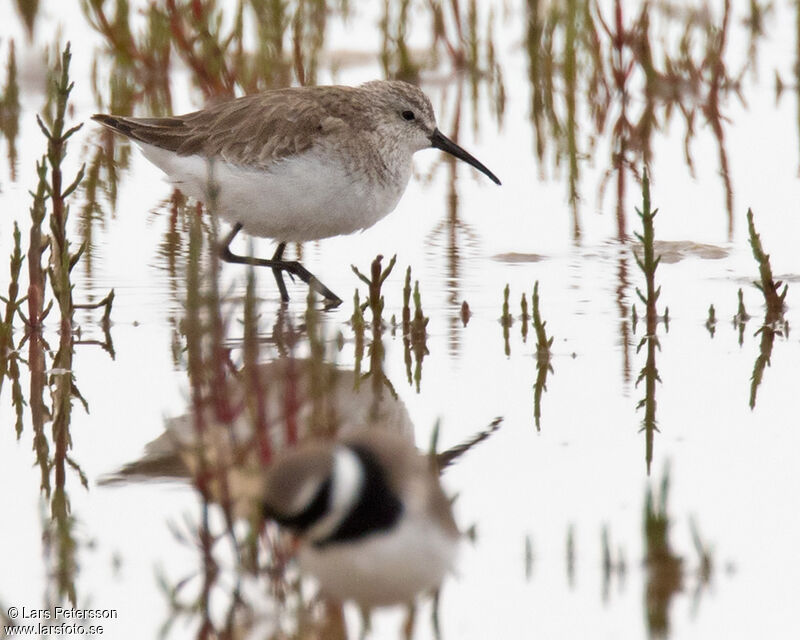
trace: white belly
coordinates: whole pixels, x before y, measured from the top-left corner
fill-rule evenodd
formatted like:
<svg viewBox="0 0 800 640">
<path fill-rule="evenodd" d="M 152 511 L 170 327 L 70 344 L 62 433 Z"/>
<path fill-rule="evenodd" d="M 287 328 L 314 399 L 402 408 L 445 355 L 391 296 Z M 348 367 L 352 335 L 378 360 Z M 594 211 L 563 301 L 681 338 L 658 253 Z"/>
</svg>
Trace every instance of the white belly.
<svg viewBox="0 0 800 640">
<path fill-rule="evenodd" d="M 389 533 L 374 534 L 352 542 L 331 544 L 319 549 L 309 546 L 302 547 L 299 556 L 300 568 L 318 581 L 323 594 L 338 600 L 352 600 L 365 607 L 370 607 L 410 602 L 420 593 L 437 588 L 453 566 L 457 551 L 458 539 L 427 520 L 405 515 L 397 528 Z"/>
<path fill-rule="evenodd" d="M 393 210 L 406 187 L 410 176 L 410 163 L 397 179 L 388 183 L 379 184 L 362 175 L 348 172 L 340 163 L 329 160 L 313 151 L 279 162 L 268 172 L 243 168 L 223 161 L 209 162 L 201 156 L 180 156 L 151 145 L 140 144 L 145 157 L 165 172 L 170 180 L 187 195 L 208 204 L 209 176 L 218 187 L 215 209 L 220 216 L 231 223 L 241 223 L 247 233 L 280 241 L 305 241 L 352 233 L 369 227 Z"/>
</svg>

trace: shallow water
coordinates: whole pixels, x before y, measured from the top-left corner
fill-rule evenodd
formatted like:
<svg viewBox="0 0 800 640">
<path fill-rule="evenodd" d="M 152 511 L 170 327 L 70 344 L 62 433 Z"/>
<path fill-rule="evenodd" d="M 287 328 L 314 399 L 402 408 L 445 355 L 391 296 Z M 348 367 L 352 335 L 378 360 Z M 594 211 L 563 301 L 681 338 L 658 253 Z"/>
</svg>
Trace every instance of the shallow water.
<svg viewBox="0 0 800 640">
<path fill-rule="evenodd" d="M 574 138 L 569 135 L 569 55 L 555 62 L 555 106 L 563 136 L 544 128 L 542 157 L 536 154 L 525 6 L 482 2 L 476 17 L 483 52 L 492 7 L 496 63 L 502 71 L 505 104 L 500 125 L 490 102 L 498 80 L 481 82 L 475 104 L 469 74 L 456 75 L 448 58 L 420 74 L 441 126 L 504 181 L 499 189 L 464 164 L 454 167 L 433 150 L 415 156 L 415 178 L 394 213 L 364 233 L 304 245 L 303 262 L 346 302 L 318 316 L 318 333 L 306 328 L 305 287 L 290 284 L 291 303 L 283 316 L 272 276 L 257 274 L 259 361 L 270 362 L 285 348 L 277 324 L 296 328 L 295 355 L 315 357 L 317 346 L 344 371 L 373 367 L 368 350 L 360 359 L 352 318 L 354 289 L 365 301 L 368 288 L 351 272 L 351 263 L 365 274 L 377 254 L 398 259 L 383 287 L 382 371 L 408 411 L 419 448 L 427 449 L 436 424 L 440 451 L 467 440 L 500 416 L 503 426 L 443 474 L 461 529 L 473 533 L 462 545 L 457 574 L 445 583 L 437 608 L 423 598 L 413 631 L 416 638 L 556 637 L 792 637 L 798 633 L 794 610 L 800 575 L 800 519 L 792 505 L 799 484 L 796 382 L 800 350 L 796 325 L 798 160 L 795 14 L 779 5 L 764 13 L 764 34 L 751 39 L 745 7 L 732 6 L 723 61 L 739 85 L 720 94 L 730 207 L 710 112 L 696 109 L 690 145 L 694 176 L 684 157 L 685 120 L 676 104 L 669 120 L 661 103 L 647 161 L 655 216 L 658 300 L 658 347 L 652 350 L 660 380 L 650 387 L 656 429 L 645 428 L 647 380 L 636 383 L 647 361 L 645 306 L 636 295 L 646 283 L 633 255 L 641 246 L 619 239 L 620 219 L 628 236 L 641 228 L 641 140 L 614 134 L 622 103 L 612 98 L 601 130 L 592 125 L 591 47 L 579 48 Z M 118 611 L 104 633 L 114 638 L 153 637 L 171 620 L 168 637 L 223 637 L 232 594 L 238 585 L 249 638 L 308 631 L 304 597 L 270 598 L 263 576 L 250 576 L 232 556 L 223 514 L 187 483 L 132 483 L 99 487 L 96 480 L 140 456 L 144 446 L 164 431 L 165 417 L 186 413 L 192 394 L 186 343 L 188 214 L 170 216 L 170 188 L 135 149 L 120 174 L 115 208 L 102 196 L 92 225 L 91 246 L 72 272 L 75 302 L 98 301 L 115 289 L 109 333 L 114 345 L 74 344 L 70 372 L 89 409 L 73 398 L 63 481 L 49 411 L 36 418 L 36 390 L 48 409 L 58 403 L 58 306 L 44 322 L 46 381 L 38 388 L 30 366 L 30 340 L 18 352 L 21 433 L 15 431 L 14 377 L 7 376 L 0 391 L 0 476 L 5 494 L 0 604 L 33 610 L 67 602 Z M 35 164 L 47 146 L 34 118 L 44 101 L 38 57 L 59 25 L 72 44 L 74 90 L 67 124 L 88 122 L 69 142 L 64 174 L 71 176 L 106 142 L 87 118 L 97 110 L 89 76 L 96 55 L 102 94 L 112 60 L 81 14 L 44 3 L 29 42 L 17 15 L 5 25 L 0 58 L 15 38 L 21 101 L 15 177 L 7 161 L 0 166 L 4 222 L 0 227 L 0 257 L 12 252 L 11 220 L 19 221 L 25 252 Z M 381 46 L 377 15 L 358 5 L 346 25 L 333 15 L 320 58 L 318 82 L 356 83 L 383 76 L 375 53 Z M 782 335 L 759 333 L 766 311 L 744 217 L 750 207 L 776 279 L 789 283 Z M 242 363 L 247 269 L 224 264 L 219 280 L 225 344 L 236 364 Z M 412 286 L 417 279 L 428 338 L 406 357 L 401 324 L 405 272 L 410 265 Z M 674 54 L 691 13 L 670 18 L 664 6 L 654 3 L 649 40 L 662 73 L 664 47 Z M 532 293 L 537 280 L 540 316 L 552 341 L 545 384 L 537 393 L 537 337 L 531 322 L 521 319 L 522 294 L 532 315 Z M 185 66 L 174 62 L 173 109 L 180 113 L 204 103 Z M 636 123 L 648 104 L 645 76 L 635 63 L 630 74 L 628 119 Z M 76 310 L 77 340 L 105 342 L 100 310 Z M 616 52 L 597 15 L 614 31 L 614 3 L 602 3 L 594 12 L 599 49 L 610 66 Z M 399 637 L 404 613 L 393 609 L 374 616 L 371 638 Z M 201 596 L 210 565 L 196 534 L 208 528 L 221 534 L 212 551 L 217 568 L 208 599 Z M 425 51 L 431 34 L 425 11 L 419 10 L 408 28 L 411 51 Z M 71 199 L 70 237 L 79 245 L 87 191 L 81 187 Z M 709 96 L 709 64 L 696 96 L 687 91 L 680 106 L 688 111 Z M 740 287 L 750 318 L 741 332 L 733 323 Z M 625 142 L 624 192 L 612 151 Z M 343 613 L 352 638 L 362 625 L 355 607 Z M 554 46 L 590 32 L 555 29 Z M 705 9 L 710 25 L 722 25 L 722 6 Z M 621 24 L 633 24 L 638 7 L 621 6 Z M 691 49 L 699 60 L 706 42 L 697 31 Z M 24 326 L 15 320 L 14 342 L 19 348 Z M 273 246 L 260 240 L 254 250 L 266 256 Z M 0 290 L 5 294 L 8 277 L 3 257 Z M 776 73 L 786 86 L 776 101 Z M 502 319 L 507 284 L 510 318 Z M 706 323 L 713 303 L 717 323 Z"/>
</svg>

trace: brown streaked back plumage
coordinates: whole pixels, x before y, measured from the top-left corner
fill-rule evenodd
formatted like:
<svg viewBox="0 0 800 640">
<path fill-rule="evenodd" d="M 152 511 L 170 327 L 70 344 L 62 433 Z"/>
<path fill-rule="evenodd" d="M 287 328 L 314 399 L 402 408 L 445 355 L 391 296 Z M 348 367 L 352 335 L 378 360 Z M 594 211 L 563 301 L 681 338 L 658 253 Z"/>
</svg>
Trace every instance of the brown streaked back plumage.
<svg viewBox="0 0 800 640">
<path fill-rule="evenodd" d="M 304 151 L 334 132 L 349 129 L 354 133 L 374 129 L 375 121 L 367 115 L 370 89 L 362 87 L 330 86 L 326 87 L 299 87 L 273 90 L 218 103 L 204 109 L 183 115 L 157 118 L 143 118 L 96 114 L 93 119 L 111 129 L 136 141 L 172 151 L 181 156 L 200 155 L 219 158 L 236 165 L 254 167 L 265 167 L 279 160 Z"/>
</svg>

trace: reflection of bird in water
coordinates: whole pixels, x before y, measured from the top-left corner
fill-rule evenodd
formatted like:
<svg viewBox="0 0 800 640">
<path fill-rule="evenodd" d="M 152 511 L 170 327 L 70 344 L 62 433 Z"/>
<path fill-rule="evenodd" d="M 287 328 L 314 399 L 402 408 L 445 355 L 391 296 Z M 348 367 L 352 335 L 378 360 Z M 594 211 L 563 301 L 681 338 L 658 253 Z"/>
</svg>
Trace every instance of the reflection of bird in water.
<svg viewBox="0 0 800 640">
<path fill-rule="evenodd" d="M 100 484 L 107 485 L 137 481 L 192 480 L 202 473 L 214 500 L 224 493 L 229 494 L 234 516 L 249 519 L 252 513 L 261 511 L 258 502 L 262 489 L 263 465 L 251 414 L 248 408 L 248 388 L 241 374 L 228 377 L 226 392 L 227 402 L 233 414 L 229 421 L 219 421 L 210 405 L 202 414 L 202 430 L 198 426 L 193 412 L 166 419 L 164 433 L 146 445 L 143 456 L 100 480 Z M 291 431 L 296 430 L 297 440 L 301 442 L 312 435 L 342 435 L 367 429 L 394 431 L 413 438 L 413 427 L 404 404 L 390 393 L 376 394 L 369 384 L 354 386 L 354 372 L 340 369 L 331 364 L 302 359 L 284 358 L 257 366 L 257 377 L 269 424 L 267 436 L 274 452 L 288 447 Z M 223 493 L 221 481 L 228 483 Z"/>
<path fill-rule="evenodd" d="M 147 445 L 144 456 L 102 480 L 103 485 L 141 479 L 197 478 L 202 458 L 207 490 L 218 502 L 226 495 L 234 517 L 251 519 L 255 511 L 262 512 L 298 536 L 300 569 L 317 579 L 324 595 L 335 600 L 354 600 L 364 608 L 410 601 L 419 593 L 438 586 L 453 566 L 459 535 L 449 502 L 440 485 L 438 471 L 492 431 L 485 432 L 470 442 L 432 458 L 421 454 L 413 444 L 413 429 L 403 402 L 386 392 L 378 399 L 371 384 L 354 385 L 353 372 L 305 360 L 282 360 L 258 367 L 272 426 L 271 442 L 279 452 L 264 470 L 246 409 L 244 384 L 235 379 L 227 389 L 232 406 L 243 408 L 230 425 L 222 425 L 208 416 L 201 437 L 190 414 L 167 420 L 165 433 Z M 300 445 L 289 448 L 279 436 L 287 421 L 287 393 L 292 395 L 292 412 L 298 425 Z M 330 415 L 329 423 L 308 426 L 312 416 Z M 312 372 L 325 381 L 311 384 Z"/>
</svg>

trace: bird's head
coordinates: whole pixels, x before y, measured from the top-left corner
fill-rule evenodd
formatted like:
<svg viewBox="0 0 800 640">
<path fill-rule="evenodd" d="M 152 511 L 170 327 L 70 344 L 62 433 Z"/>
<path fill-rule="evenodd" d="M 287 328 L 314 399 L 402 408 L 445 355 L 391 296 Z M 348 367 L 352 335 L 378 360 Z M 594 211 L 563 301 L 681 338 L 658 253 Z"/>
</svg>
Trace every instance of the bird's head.
<svg viewBox="0 0 800 640">
<path fill-rule="evenodd" d="M 501 181 L 485 166 L 465 150 L 446 136 L 438 129 L 434 112 L 430 100 L 417 86 L 401 81 L 371 81 L 361 87 L 374 94 L 374 104 L 379 105 L 382 126 L 389 130 L 393 139 L 399 143 L 405 145 L 412 153 L 427 148 L 438 148 L 471 165 L 486 175 L 499 186 Z"/>
</svg>

